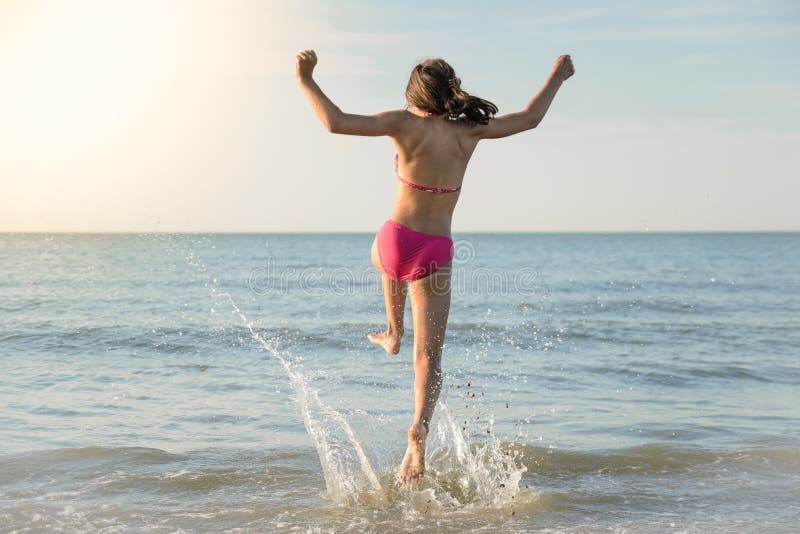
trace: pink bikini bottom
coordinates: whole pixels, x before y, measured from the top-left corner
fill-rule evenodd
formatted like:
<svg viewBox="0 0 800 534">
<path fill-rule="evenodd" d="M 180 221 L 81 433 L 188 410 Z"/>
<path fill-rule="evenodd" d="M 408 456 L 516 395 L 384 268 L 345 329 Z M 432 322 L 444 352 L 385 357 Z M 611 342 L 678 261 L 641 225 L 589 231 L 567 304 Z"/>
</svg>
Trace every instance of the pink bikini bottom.
<svg viewBox="0 0 800 534">
<path fill-rule="evenodd" d="M 377 233 L 377 246 L 379 258 L 384 271 L 391 279 L 402 281 L 414 281 L 428 276 L 449 262 L 454 256 L 453 240 L 447 236 L 427 234 L 415 231 L 389 218 Z"/>
</svg>

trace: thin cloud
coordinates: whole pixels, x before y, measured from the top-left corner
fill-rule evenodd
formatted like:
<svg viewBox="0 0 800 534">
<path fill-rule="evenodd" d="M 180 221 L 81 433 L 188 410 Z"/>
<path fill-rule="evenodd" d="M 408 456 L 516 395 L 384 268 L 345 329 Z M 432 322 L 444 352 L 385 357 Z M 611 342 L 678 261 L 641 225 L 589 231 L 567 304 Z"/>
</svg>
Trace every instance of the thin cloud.
<svg viewBox="0 0 800 534">
<path fill-rule="evenodd" d="M 698 25 L 692 26 L 680 25 L 630 29 L 622 28 L 599 32 L 590 32 L 582 31 L 571 37 L 577 42 L 582 42 L 616 40 L 638 40 L 683 37 L 688 38 L 711 39 L 727 37 L 743 38 L 748 37 L 776 37 L 786 35 L 793 35 L 800 31 L 800 23 L 769 23 L 741 22 L 710 25 Z"/>
<path fill-rule="evenodd" d="M 423 39 L 441 39 L 444 34 L 440 31 L 432 32 L 360 32 L 338 31 L 329 31 L 319 33 L 316 37 L 321 41 L 333 44 L 352 44 L 368 46 L 372 46 L 389 45 L 394 46 Z"/>
<path fill-rule="evenodd" d="M 697 18 L 723 16 L 778 16 L 783 15 L 790 11 L 789 6 L 782 6 L 758 4 L 746 5 L 736 5 L 729 2 L 724 3 L 696 4 L 669 8 L 662 11 L 659 16 L 673 17 L 678 18 Z"/>
<path fill-rule="evenodd" d="M 765 96 L 773 101 L 773 103 L 777 102 L 786 107 L 796 110 L 800 110 L 800 85 L 794 84 L 789 84 L 773 83 L 771 84 L 762 84 L 753 86 L 752 90 L 755 96 Z"/>
<path fill-rule="evenodd" d="M 527 17 L 519 17 L 512 21 L 512 26 L 519 27 L 535 27 L 557 25 L 580 20 L 584 20 L 594 18 L 600 15 L 602 11 L 598 9 L 585 8 L 561 14 L 545 16 Z"/>
</svg>

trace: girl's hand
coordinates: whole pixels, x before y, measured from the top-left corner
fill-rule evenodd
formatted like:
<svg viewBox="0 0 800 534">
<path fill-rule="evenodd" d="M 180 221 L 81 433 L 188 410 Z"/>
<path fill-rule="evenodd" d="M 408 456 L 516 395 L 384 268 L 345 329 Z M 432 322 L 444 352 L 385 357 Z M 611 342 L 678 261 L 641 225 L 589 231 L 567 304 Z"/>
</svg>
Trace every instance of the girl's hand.
<svg viewBox="0 0 800 534">
<path fill-rule="evenodd" d="M 297 54 L 296 59 L 296 78 L 302 78 L 311 77 L 318 60 L 315 51 L 312 49 L 307 49 Z"/>
<path fill-rule="evenodd" d="M 562 81 L 567 79 L 573 75 L 575 71 L 571 59 L 569 55 L 560 55 L 556 61 L 551 75 Z"/>
</svg>

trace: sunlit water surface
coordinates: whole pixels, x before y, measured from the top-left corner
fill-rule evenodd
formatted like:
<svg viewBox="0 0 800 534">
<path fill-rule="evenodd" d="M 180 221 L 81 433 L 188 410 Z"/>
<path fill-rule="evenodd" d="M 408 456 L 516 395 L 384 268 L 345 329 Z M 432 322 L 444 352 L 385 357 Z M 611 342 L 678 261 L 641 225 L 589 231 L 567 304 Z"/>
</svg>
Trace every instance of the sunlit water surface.
<svg viewBox="0 0 800 534">
<path fill-rule="evenodd" d="M 379 532 L 684 531 L 791 532 L 800 519 L 800 234 L 456 235 L 453 302 L 443 361 L 445 381 L 428 448 L 428 474 L 419 488 L 408 490 L 394 482 L 412 409 L 411 320 L 401 355 L 392 358 L 368 343 L 365 335 L 384 326 L 380 284 L 369 263 L 370 235 L 57 235 L 3 235 L 0 244 L 0 531 L 218 531 Z"/>
</svg>

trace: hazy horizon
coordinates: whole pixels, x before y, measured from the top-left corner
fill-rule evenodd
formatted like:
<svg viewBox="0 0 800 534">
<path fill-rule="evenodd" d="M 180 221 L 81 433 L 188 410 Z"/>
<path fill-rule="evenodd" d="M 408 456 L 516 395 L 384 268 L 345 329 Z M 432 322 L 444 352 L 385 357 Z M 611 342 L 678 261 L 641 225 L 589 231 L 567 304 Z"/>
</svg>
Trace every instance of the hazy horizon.
<svg viewBox="0 0 800 534">
<path fill-rule="evenodd" d="M 251 235 L 371 235 L 376 233 L 372 230 L 354 231 L 316 231 L 312 230 L 258 231 L 212 231 L 194 230 L 192 231 L 0 231 L 0 235 L 43 235 L 106 236 L 125 235 L 134 236 L 191 235 L 218 235 L 222 236 Z M 459 235 L 541 235 L 545 234 L 558 235 L 579 235 L 583 234 L 598 235 L 625 235 L 629 234 L 644 235 L 690 235 L 694 234 L 703 235 L 709 234 L 718 235 L 756 235 L 787 234 L 800 234 L 800 230 L 652 230 L 584 231 L 580 230 L 568 231 L 524 230 L 517 231 L 510 230 L 499 231 L 459 231 L 453 232 Z"/>
<path fill-rule="evenodd" d="M 571 53 L 577 74 L 565 83 L 540 128 L 511 138 L 481 141 L 469 165 L 453 223 L 453 233 L 792 232 L 800 230 L 795 199 L 800 198 L 800 77 L 795 58 L 800 49 L 800 5 L 785 1 L 681 2 L 659 5 L 614 2 L 592 8 L 580 3 L 504 2 L 489 6 L 442 3 L 299 2 L 105 2 L 89 0 L 58 3 L 9 1 L 0 4 L 0 69 L 6 81 L 0 87 L 0 182 L 0 233 L 287 233 L 374 232 L 390 214 L 394 194 L 393 151 L 390 139 L 333 135 L 324 130 L 294 80 L 294 54 L 313 47 L 321 59 L 314 76 L 326 94 L 345 112 L 367 114 L 404 107 L 403 92 L 411 68 L 423 57 L 442 56 L 454 66 L 466 90 L 497 103 L 502 114 L 520 110 L 540 88 L 558 54 Z"/>
</svg>

